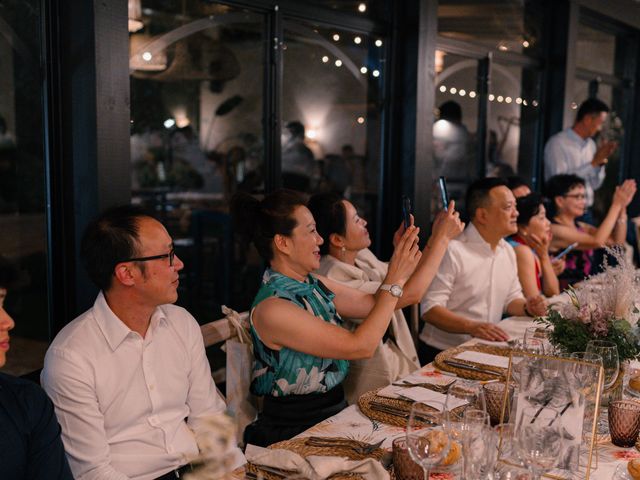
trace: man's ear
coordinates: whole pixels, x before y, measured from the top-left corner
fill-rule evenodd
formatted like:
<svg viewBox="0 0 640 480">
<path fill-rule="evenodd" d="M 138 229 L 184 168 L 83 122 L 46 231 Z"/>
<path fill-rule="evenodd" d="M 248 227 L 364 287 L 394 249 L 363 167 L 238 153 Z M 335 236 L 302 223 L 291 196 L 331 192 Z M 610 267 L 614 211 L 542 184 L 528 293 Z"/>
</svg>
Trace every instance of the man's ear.
<svg viewBox="0 0 640 480">
<path fill-rule="evenodd" d="M 129 286 L 135 285 L 135 280 L 133 272 L 130 264 L 126 263 L 120 263 L 116 265 L 114 271 L 114 275 L 117 281 L 124 285 Z"/>
<path fill-rule="evenodd" d="M 478 207 L 476 210 L 473 220 L 481 225 L 486 225 L 488 218 L 489 213 L 487 209 L 483 207 Z"/>
<path fill-rule="evenodd" d="M 345 240 L 343 236 L 336 233 L 332 233 L 329 235 L 329 239 L 330 245 L 339 249 L 345 246 Z"/>
<path fill-rule="evenodd" d="M 281 252 L 285 254 L 289 254 L 291 250 L 291 242 L 289 237 L 280 234 L 276 234 L 273 239 L 274 248 Z"/>
</svg>

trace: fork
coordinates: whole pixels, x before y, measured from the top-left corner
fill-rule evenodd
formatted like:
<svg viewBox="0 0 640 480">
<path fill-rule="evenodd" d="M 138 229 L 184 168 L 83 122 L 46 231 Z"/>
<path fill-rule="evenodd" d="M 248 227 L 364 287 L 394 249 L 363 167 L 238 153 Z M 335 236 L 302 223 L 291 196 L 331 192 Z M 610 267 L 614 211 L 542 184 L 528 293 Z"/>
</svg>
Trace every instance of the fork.
<svg viewBox="0 0 640 480">
<path fill-rule="evenodd" d="M 312 437 L 307 438 L 305 443 L 310 446 L 323 447 L 339 447 L 348 448 L 361 455 L 367 455 L 378 449 L 385 439 L 383 439 L 376 443 L 370 444 L 361 441 L 338 437 Z"/>
<path fill-rule="evenodd" d="M 440 385 L 426 382 L 422 383 L 412 383 L 405 380 L 405 381 L 395 383 L 391 384 L 394 386 L 407 387 L 421 387 L 430 389 L 436 391 L 440 393 L 447 393 L 449 389 L 454 382 L 452 382 L 446 385 Z"/>
</svg>

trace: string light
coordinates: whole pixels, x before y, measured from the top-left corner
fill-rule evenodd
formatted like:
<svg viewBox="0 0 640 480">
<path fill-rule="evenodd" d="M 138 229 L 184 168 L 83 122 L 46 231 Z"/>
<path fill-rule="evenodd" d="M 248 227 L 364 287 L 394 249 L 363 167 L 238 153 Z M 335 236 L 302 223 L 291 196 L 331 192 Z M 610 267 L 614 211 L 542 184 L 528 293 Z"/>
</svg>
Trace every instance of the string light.
<svg viewBox="0 0 640 480">
<path fill-rule="evenodd" d="M 150 52 L 146 51 L 148 52 L 144 52 L 142 55 L 143 60 L 147 61 L 148 62 L 149 60 L 150 62 L 153 57 L 153 56 Z"/>
<path fill-rule="evenodd" d="M 571 109 L 576 110 L 577 108 L 577 103 L 573 102 L 571 104 Z"/>
<path fill-rule="evenodd" d="M 488 98 L 489 100 L 490 101 L 494 101 L 495 97 L 493 94 L 489 94 Z"/>
<path fill-rule="evenodd" d="M 505 100 L 506 103 L 509 104 L 512 102 L 512 98 L 510 97 L 506 97 Z"/>
<path fill-rule="evenodd" d="M 461 97 L 464 97 L 466 95 L 466 91 L 464 89 L 460 89 L 459 92 L 458 92 Z"/>
<path fill-rule="evenodd" d="M 377 78 L 378 76 L 379 78 L 380 72 L 378 70 L 373 70 L 372 75 Z"/>
<path fill-rule="evenodd" d="M 334 42 L 335 40 L 336 42 L 340 40 L 340 38 L 339 34 L 335 33 L 337 34 L 334 34 L 332 38 L 333 38 Z"/>
<path fill-rule="evenodd" d="M 361 2 L 358 6 L 358 11 L 362 13 L 364 13 L 366 10 L 367 9 L 366 4 L 362 3 Z"/>
<path fill-rule="evenodd" d="M 450 93 L 452 94 L 456 94 L 457 90 L 455 87 L 451 87 L 449 90 Z"/>
<path fill-rule="evenodd" d="M 357 36 L 354 39 L 354 43 L 356 44 L 360 44 L 362 41 L 361 37 Z"/>
<path fill-rule="evenodd" d="M 337 67 L 341 67 L 342 65 L 342 61 L 339 59 L 338 58 L 335 62 L 335 66 Z"/>
<path fill-rule="evenodd" d="M 525 39 L 522 43 L 522 45 L 524 48 L 528 48 L 530 45 L 530 43 L 526 40 Z"/>
<path fill-rule="evenodd" d="M 504 97 L 500 95 L 495 99 L 500 103 L 502 103 L 504 99 Z"/>
<path fill-rule="evenodd" d="M 357 119 L 357 123 L 360 124 L 364 124 L 365 120 L 364 117 L 360 116 Z"/>
<path fill-rule="evenodd" d="M 381 47 L 383 43 L 382 40 L 378 39 L 375 42 L 375 46 L 377 47 Z"/>
<path fill-rule="evenodd" d="M 363 74 L 366 74 L 368 70 L 367 67 L 364 66 L 360 68 L 360 72 Z"/>
<path fill-rule="evenodd" d="M 443 93 L 447 91 L 447 87 L 445 85 L 442 85 L 439 87 L 439 91 Z"/>
<path fill-rule="evenodd" d="M 519 105 L 522 104 L 522 98 L 519 97 L 515 99 L 516 103 L 517 104 Z"/>
<path fill-rule="evenodd" d="M 475 98 L 476 96 L 476 92 L 474 91 L 470 91 L 469 93 L 469 97 L 471 98 Z"/>
<path fill-rule="evenodd" d="M 327 56 L 323 56 L 322 58 L 322 62 L 324 63 L 328 63 L 329 59 L 329 57 Z"/>
</svg>

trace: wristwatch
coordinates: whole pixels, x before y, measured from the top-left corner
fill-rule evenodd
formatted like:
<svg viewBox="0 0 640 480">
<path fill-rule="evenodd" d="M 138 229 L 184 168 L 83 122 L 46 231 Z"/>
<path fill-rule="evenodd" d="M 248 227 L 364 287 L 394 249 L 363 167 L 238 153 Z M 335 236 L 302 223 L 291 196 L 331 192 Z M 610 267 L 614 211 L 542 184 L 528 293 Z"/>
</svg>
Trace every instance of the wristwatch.
<svg viewBox="0 0 640 480">
<path fill-rule="evenodd" d="M 387 291 L 393 296 L 397 298 L 401 298 L 403 294 L 403 290 L 401 286 L 394 284 L 382 284 L 379 288 L 379 290 Z"/>
</svg>

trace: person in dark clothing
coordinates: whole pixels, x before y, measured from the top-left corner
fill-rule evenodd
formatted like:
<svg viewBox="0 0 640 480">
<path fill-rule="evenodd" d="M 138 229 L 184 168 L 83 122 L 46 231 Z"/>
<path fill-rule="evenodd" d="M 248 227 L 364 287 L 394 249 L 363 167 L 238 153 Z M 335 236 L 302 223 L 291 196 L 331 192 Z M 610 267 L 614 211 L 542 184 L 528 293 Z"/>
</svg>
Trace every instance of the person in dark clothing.
<svg viewBox="0 0 640 480">
<path fill-rule="evenodd" d="M 0 373 L 0 464 L 2 468 L 1 477 L 5 480 L 73 480 L 60 435 L 61 430 L 56 417 L 52 403 L 42 389 L 35 383 Z M 7 294 L 7 288 L 15 277 L 14 270 L 7 261 L 0 257 L 0 367 L 4 366 L 9 345 L 9 332 L 15 325 L 14 321 L 4 309 L 4 300 Z"/>
</svg>

